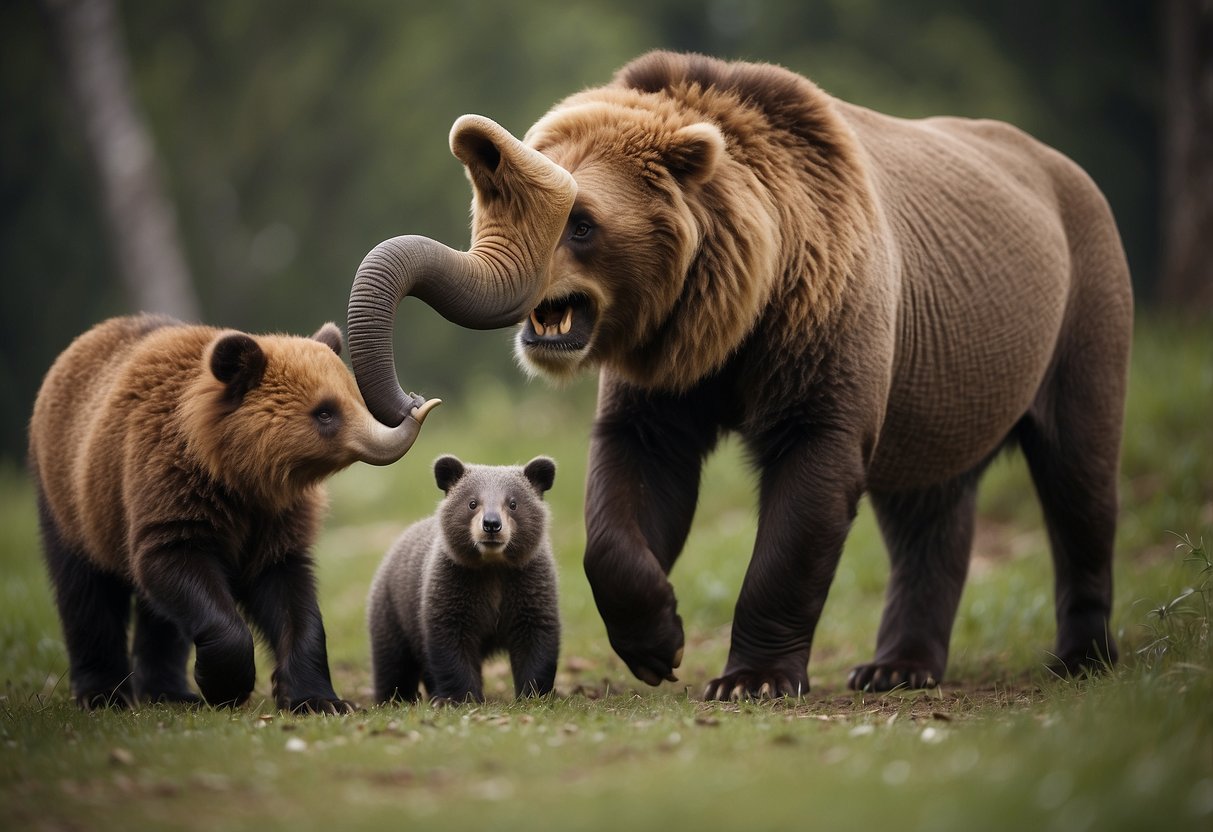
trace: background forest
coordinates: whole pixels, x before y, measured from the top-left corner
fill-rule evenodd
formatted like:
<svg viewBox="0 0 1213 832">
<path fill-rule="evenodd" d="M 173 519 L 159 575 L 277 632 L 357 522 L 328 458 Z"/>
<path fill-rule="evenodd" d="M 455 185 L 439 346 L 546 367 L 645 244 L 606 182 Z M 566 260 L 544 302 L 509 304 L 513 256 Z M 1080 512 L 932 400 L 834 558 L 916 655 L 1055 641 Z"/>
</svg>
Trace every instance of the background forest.
<svg viewBox="0 0 1213 832">
<path fill-rule="evenodd" d="M 343 324 L 349 282 L 364 253 L 386 236 L 418 232 L 466 248 L 469 189 L 445 141 L 451 124 L 462 112 L 483 112 L 519 135 L 553 103 L 586 86 L 604 83 L 619 66 L 651 47 L 697 50 L 722 57 L 777 62 L 803 73 L 840 98 L 906 117 L 943 113 L 1008 119 L 1079 161 L 1105 190 L 1119 221 L 1141 300 L 1160 296 L 1166 71 L 1164 3 L 1091 0 L 915 0 L 618 0 L 614 3 L 452 0 L 440 4 L 375 0 L 317 3 L 164 0 L 116 4 L 118 45 L 128 64 L 133 103 L 157 154 L 156 168 L 183 253 L 184 300 L 165 309 L 212 323 L 258 331 L 310 332 L 327 319 Z M 30 403 L 44 370 L 71 338 L 102 318 L 155 304 L 146 272 L 124 282 L 80 108 L 69 93 L 73 50 L 63 21 L 79 0 L 17 1 L 0 4 L 0 228 L 0 457 L 21 461 Z M 396 358 L 404 384 L 429 394 L 456 395 L 491 376 L 512 387 L 525 383 L 510 361 L 509 332 L 473 333 L 448 325 L 421 304 L 408 302 L 399 327 L 414 332 Z M 132 223 L 117 216 L 112 223 L 128 232 Z"/>
</svg>

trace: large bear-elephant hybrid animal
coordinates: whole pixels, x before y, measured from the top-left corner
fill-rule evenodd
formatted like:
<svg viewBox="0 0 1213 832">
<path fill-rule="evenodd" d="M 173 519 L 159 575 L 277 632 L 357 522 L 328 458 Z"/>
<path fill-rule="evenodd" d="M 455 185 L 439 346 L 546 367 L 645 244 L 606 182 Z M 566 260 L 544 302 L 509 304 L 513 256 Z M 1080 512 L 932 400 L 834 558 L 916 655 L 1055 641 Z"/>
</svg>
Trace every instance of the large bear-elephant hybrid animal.
<svg viewBox="0 0 1213 832">
<path fill-rule="evenodd" d="M 978 476 L 1002 447 L 1022 447 L 1043 507 L 1055 564 L 1056 669 L 1077 674 L 1117 660 L 1109 625 L 1119 450 L 1132 322 L 1131 286 L 1115 222 L 1100 191 L 1074 163 L 1007 124 L 954 118 L 898 119 L 839 101 L 797 74 L 772 66 L 656 51 L 622 68 L 610 84 L 578 93 L 554 106 L 519 142 L 486 118 L 465 115 L 452 129 L 451 145 L 473 182 L 473 247 L 463 254 L 419 236 L 390 239 L 366 256 L 351 292 L 349 324 L 353 366 L 370 410 L 389 425 L 400 421 L 409 402 L 395 379 L 390 337 L 395 304 L 412 293 L 462 325 L 490 328 L 521 320 L 516 349 L 526 367 L 555 380 L 597 366 L 600 382 L 587 485 L 585 568 L 612 645 L 636 676 L 652 685 L 672 676 L 685 641 L 668 575 L 684 545 L 697 501 L 702 462 L 726 430 L 741 435 L 757 470 L 760 498 L 757 539 L 736 607 L 727 666 L 706 688 L 707 698 L 798 694 L 807 690 L 810 644 L 860 496 L 869 494 L 891 558 L 891 577 L 874 659 L 851 672 L 851 688 L 931 687 L 942 679 L 973 537 Z"/>
<path fill-rule="evenodd" d="M 249 335 L 144 315 L 107 320 L 77 338 L 51 367 L 38 394 L 30 426 L 30 467 L 37 488 L 45 553 L 65 636 L 73 695 L 82 706 L 125 705 L 140 701 L 197 702 L 184 677 L 190 646 L 196 646 L 194 678 L 207 703 L 238 705 L 254 687 L 254 643 L 242 609 L 274 651 L 273 693 L 278 708 L 332 712 L 351 708 L 332 687 L 310 551 L 324 504 L 321 480 L 358 460 L 385 466 L 407 453 L 435 400 L 420 404 L 395 430 L 373 419 L 340 357 L 341 331 L 328 323 L 311 338 Z M 135 614 L 133 646 L 127 645 L 133 595 Z"/>
</svg>

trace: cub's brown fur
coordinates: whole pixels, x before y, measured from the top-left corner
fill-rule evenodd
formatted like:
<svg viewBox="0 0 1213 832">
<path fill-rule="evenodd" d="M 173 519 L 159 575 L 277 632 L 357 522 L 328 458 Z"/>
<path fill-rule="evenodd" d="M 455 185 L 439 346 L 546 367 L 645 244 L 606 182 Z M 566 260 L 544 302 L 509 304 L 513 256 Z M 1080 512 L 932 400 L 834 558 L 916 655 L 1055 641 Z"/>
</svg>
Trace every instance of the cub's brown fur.
<svg viewBox="0 0 1213 832">
<path fill-rule="evenodd" d="M 368 412 L 339 354 L 342 334 L 330 323 L 311 338 L 249 335 L 149 316 L 109 319 L 78 338 L 55 362 L 40 389 L 30 426 L 30 465 L 37 486 L 45 551 L 68 647 L 73 695 L 85 706 L 146 700 L 197 701 L 184 676 L 190 645 L 196 645 L 195 681 L 208 703 L 238 704 L 246 699 L 254 685 L 253 638 L 239 611 L 243 610 L 268 641 L 278 660 L 272 688 L 279 707 L 346 710 L 331 685 L 310 550 L 325 503 L 320 480 L 368 454 Z M 133 668 L 127 639 L 132 593 L 136 599 Z"/>
<path fill-rule="evenodd" d="M 376 700 L 416 700 L 421 680 L 431 698 L 442 700 L 483 700 L 482 661 L 490 653 L 505 649 L 510 659 L 516 695 L 540 695 L 551 691 L 558 660 L 560 633 L 555 566 L 548 537 L 548 511 L 542 495 L 552 487 L 556 466 L 546 457 L 537 457 L 524 466 L 465 465 L 453 456 L 443 456 L 434 463 L 436 482 L 446 495 L 436 514 L 411 526 L 401 534 L 381 564 L 369 593 L 368 612 Z"/>
</svg>

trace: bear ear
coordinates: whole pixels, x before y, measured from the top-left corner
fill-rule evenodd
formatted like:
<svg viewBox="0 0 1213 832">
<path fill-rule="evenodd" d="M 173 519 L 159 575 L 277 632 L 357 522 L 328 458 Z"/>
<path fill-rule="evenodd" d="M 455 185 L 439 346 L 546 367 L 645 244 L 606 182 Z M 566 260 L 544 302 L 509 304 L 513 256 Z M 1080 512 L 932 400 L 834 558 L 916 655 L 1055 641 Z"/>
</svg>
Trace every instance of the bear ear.
<svg viewBox="0 0 1213 832">
<path fill-rule="evenodd" d="M 465 471 L 463 463 L 456 457 L 448 455 L 439 458 L 434 464 L 435 479 L 439 488 L 445 493 L 462 478 Z"/>
<path fill-rule="evenodd" d="M 261 382 L 266 366 L 266 355 L 255 338 L 243 333 L 230 333 L 221 336 L 213 343 L 210 354 L 209 366 L 214 377 L 225 385 L 225 398 L 232 407 L 239 405 L 246 394 Z"/>
<path fill-rule="evenodd" d="M 341 355 L 343 346 L 343 339 L 341 331 L 334 323 L 328 322 L 323 325 L 319 330 L 311 336 L 313 340 L 316 340 L 328 346 L 333 352 L 339 356 Z"/>
<path fill-rule="evenodd" d="M 525 467 L 523 473 L 540 494 L 550 490 L 554 482 L 555 470 L 555 464 L 553 460 L 547 457 L 537 457 L 529 462 Z"/>
<path fill-rule="evenodd" d="M 724 155 L 725 149 L 724 137 L 716 126 L 705 122 L 685 126 L 675 133 L 665 154 L 665 164 L 676 179 L 685 184 L 696 184 L 704 182 L 711 178 Z"/>
</svg>

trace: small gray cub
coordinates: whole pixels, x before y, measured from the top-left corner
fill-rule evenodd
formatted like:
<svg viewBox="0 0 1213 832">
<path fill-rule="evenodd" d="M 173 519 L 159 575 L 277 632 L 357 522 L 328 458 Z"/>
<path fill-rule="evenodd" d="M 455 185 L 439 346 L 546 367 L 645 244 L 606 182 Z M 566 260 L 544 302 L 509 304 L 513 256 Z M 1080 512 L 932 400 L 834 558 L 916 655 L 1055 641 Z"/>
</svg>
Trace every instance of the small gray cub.
<svg viewBox="0 0 1213 832">
<path fill-rule="evenodd" d="M 433 464 L 437 485 L 446 495 L 433 515 L 408 527 L 390 548 L 371 585 L 368 608 L 375 700 L 417 701 L 419 681 L 433 700 L 483 700 L 482 662 L 491 653 L 502 650 L 508 652 L 517 697 L 551 692 L 558 660 L 560 633 L 555 565 L 548 536 L 548 510 L 542 495 L 553 486 L 555 462 L 540 456 L 523 466 L 465 465 L 454 456 L 443 456 Z"/>
</svg>

